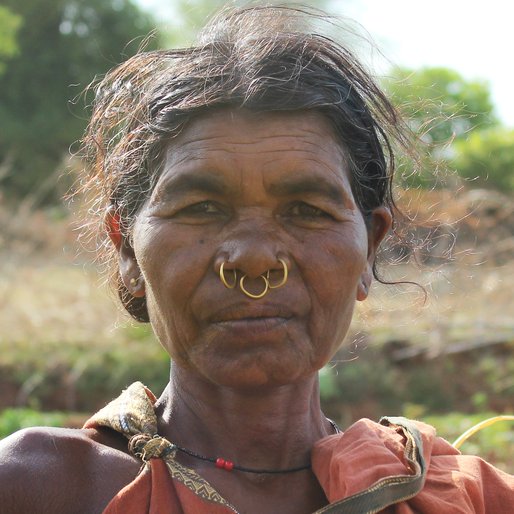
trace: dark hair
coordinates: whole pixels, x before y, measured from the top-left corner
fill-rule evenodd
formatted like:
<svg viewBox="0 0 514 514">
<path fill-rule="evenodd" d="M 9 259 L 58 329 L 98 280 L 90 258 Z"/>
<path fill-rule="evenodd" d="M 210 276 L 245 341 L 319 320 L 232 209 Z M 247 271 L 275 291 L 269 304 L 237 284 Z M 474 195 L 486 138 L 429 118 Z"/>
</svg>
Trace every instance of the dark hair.
<svg viewBox="0 0 514 514">
<path fill-rule="evenodd" d="M 97 85 L 93 114 L 84 141 L 90 172 L 81 188 L 87 192 L 93 191 L 93 210 L 100 215 L 109 207 L 120 215 L 122 235 L 129 242 L 134 219 L 158 178 L 164 147 L 193 119 L 219 107 L 244 108 L 256 112 L 316 110 L 328 119 L 347 154 L 354 196 L 366 220 L 374 208 L 384 205 L 395 211 L 391 187 L 394 168 L 393 146 L 407 143 L 403 126 L 393 106 L 371 77 L 348 49 L 312 28 L 320 21 L 333 22 L 328 16 L 312 10 L 284 7 L 251 7 L 221 12 L 202 32 L 197 45 L 188 48 L 140 53 L 113 70 Z M 130 314 L 139 321 L 149 321 L 144 300 L 132 299 L 117 273 L 116 280 L 119 296 Z"/>
</svg>

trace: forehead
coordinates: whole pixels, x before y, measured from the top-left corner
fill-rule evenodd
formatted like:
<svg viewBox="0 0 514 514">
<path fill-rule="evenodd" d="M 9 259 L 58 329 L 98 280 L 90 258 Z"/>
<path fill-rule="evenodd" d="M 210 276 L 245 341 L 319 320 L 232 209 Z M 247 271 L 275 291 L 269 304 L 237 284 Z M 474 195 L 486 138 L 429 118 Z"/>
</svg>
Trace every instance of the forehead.
<svg viewBox="0 0 514 514">
<path fill-rule="evenodd" d="M 346 169 L 346 154 L 329 121 L 321 114 L 314 111 L 257 113 L 242 109 L 223 109 L 196 118 L 188 124 L 181 134 L 171 141 L 165 154 L 164 165 L 164 173 L 171 168 L 193 162 L 209 160 L 214 161 L 233 160 L 273 168 L 288 164 L 296 167 L 304 165 L 308 168 L 315 164 L 320 172 L 324 167 L 328 173 L 337 170 L 339 174 Z"/>
</svg>

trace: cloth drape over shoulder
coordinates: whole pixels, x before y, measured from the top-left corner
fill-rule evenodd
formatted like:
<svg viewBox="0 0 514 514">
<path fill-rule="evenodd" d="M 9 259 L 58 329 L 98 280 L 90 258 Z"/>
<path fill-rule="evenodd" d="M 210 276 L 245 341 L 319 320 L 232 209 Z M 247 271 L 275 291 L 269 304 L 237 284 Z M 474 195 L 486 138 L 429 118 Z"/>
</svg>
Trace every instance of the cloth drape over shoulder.
<svg viewBox="0 0 514 514">
<path fill-rule="evenodd" d="M 443 439 L 436 437 L 434 429 L 426 424 L 398 418 L 384 418 L 379 424 L 362 418 L 343 433 L 327 437 L 317 442 L 312 449 L 312 468 L 330 504 L 318 513 L 364 514 L 380 512 L 390 514 L 462 514 L 474 513 L 493 514 L 514 512 L 514 477 L 499 470 L 477 457 L 463 455 Z M 127 437 L 130 452 L 140 458 L 145 464 L 137 476 L 113 498 L 106 508 L 103 514 L 234 514 L 238 511 L 204 479 L 193 470 L 182 465 L 175 458 L 176 450 L 173 443 L 157 435 L 157 421 L 153 407 L 156 400 L 153 394 L 138 381 L 85 423 L 85 428 L 109 427 Z"/>
</svg>

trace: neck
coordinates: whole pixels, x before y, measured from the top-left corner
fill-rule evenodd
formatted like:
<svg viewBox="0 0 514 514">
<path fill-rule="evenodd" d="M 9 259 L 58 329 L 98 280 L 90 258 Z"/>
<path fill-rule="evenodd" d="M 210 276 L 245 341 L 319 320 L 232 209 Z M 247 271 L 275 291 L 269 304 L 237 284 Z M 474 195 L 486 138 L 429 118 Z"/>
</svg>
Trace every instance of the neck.
<svg viewBox="0 0 514 514">
<path fill-rule="evenodd" d="M 319 390 L 317 374 L 297 383 L 256 391 L 241 391 L 209 383 L 184 369 L 174 365 L 170 383 L 158 402 L 156 408 L 160 424 L 158 433 L 178 445 L 209 457 L 222 457 L 240 466 L 263 469 L 286 469 L 304 465 L 310 462 L 310 450 L 316 441 L 334 432 L 333 428 L 321 412 L 319 401 Z"/>
</svg>

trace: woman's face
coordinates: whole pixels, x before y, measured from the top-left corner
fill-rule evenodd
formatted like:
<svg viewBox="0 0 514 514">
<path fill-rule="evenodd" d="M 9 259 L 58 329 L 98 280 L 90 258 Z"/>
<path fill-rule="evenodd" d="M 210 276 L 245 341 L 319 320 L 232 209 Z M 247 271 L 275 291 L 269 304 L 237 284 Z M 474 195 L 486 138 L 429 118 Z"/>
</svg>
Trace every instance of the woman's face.
<svg viewBox="0 0 514 514">
<path fill-rule="evenodd" d="M 121 271 L 126 284 L 141 273 L 145 281 L 148 311 L 155 332 L 175 364 L 216 384 L 244 387 L 288 384 L 313 374 L 330 360 L 346 334 L 356 299 L 365 299 L 370 279 L 370 267 L 376 247 L 389 227 L 390 219 L 386 209 L 375 210 L 369 234 L 351 191 L 345 155 L 326 120 L 318 113 L 251 113 L 247 111 L 224 110 L 196 119 L 170 145 L 166 152 L 162 173 L 150 197 L 138 215 L 134 230 L 134 254 L 122 250 Z M 257 292 L 264 286 L 260 275 L 270 270 L 272 282 L 280 282 L 283 267 L 277 259 L 284 259 L 290 274 L 284 287 L 270 290 L 262 299 L 251 299 L 238 288 L 227 289 L 220 280 L 219 267 L 225 261 L 226 279 L 232 281 L 234 268 L 240 277 L 245 273 L 247 289 Z"/>
</svg>

